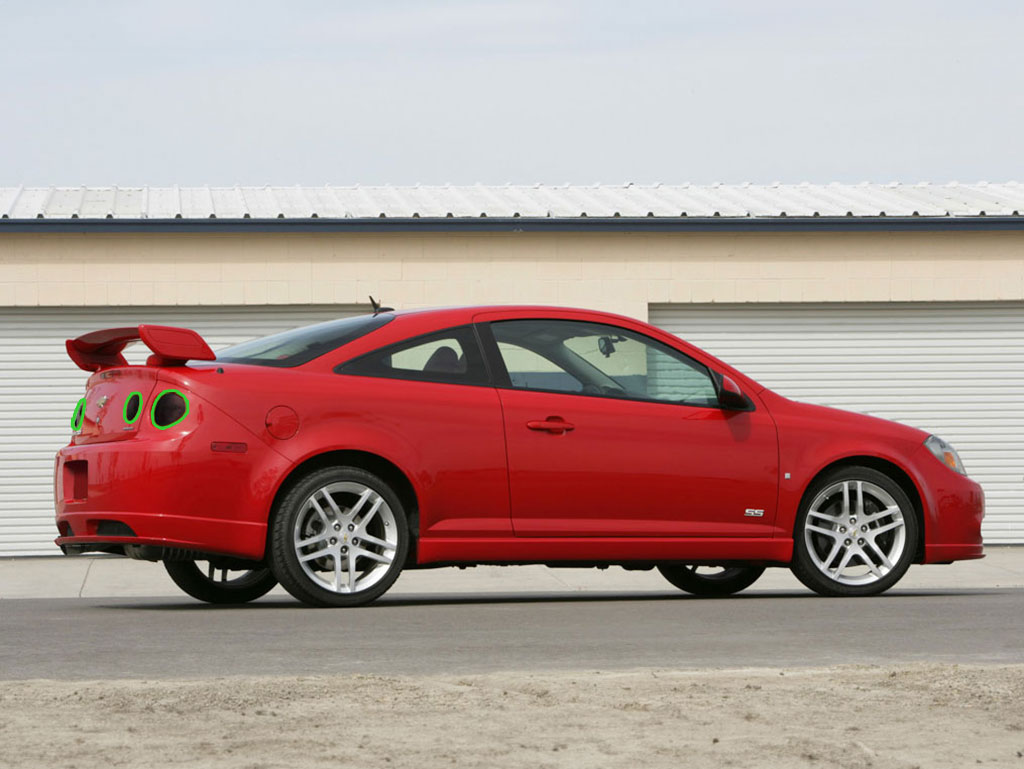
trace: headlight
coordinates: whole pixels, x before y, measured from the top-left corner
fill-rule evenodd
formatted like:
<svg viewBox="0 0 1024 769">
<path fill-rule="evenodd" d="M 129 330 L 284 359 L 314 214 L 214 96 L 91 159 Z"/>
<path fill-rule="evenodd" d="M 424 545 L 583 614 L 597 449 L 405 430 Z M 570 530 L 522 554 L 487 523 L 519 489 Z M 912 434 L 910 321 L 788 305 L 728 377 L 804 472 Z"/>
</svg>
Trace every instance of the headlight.
<svg viewBox="0 0 1024 769">
<path fill-rule="evenodd" d="M 967 475 L 964 466 L 959 456 L 953 447 L 949 443 L 935 435 L 931 435 L 926 440 L 924 444 L 938 460 L 942 462 L 955 471 L 963 475 Z"/>
</svg>

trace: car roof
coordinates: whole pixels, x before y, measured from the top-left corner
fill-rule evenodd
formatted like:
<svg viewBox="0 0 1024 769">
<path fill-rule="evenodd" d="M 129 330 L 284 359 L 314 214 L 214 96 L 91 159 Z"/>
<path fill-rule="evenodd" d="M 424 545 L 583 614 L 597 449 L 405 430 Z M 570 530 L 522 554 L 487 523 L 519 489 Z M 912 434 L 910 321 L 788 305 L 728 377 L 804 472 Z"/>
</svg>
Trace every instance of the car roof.
<svg viewBox="0 0 1024 769">
<path fill-rule="evenodd" d="M 647 324 L 636 319 L 597 311 L 576 308 L 535 305 L 476 305 L 470 306 L 390 310 L 378 314 L 392 317 L 393 321 L 345 345 L 345 352 L 354 356 L 381 346 L 441 330 L 487 320 L 503 318 L 522 318 L 579 320 L 625 326 L 641 331 L 652 328 Z"/>
<path fill-rule="evenodd" d="M 570 314 L 577 314 L 600 318 L 625 321 L 629 323 L 646 323 L 638 319 L 603 311 L 576 307 L 548 305 L 505 304 L 503 305 L 475 305 L 440 307 L 416 308 L 389 311 L 397 317 L 412 317 L 449 321 L 462 318 L 466 322 L 479 315 L 494 313 L 506 313 L 516 315 L 535 315 L 539 317 L 555 317 Z"/>
</svg>

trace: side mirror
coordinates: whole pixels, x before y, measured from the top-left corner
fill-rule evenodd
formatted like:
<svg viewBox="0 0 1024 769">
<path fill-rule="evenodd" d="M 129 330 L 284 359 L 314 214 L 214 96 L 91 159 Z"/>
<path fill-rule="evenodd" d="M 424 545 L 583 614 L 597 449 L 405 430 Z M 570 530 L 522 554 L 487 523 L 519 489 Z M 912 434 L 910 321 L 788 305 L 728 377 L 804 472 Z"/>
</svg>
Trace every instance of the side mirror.
<svg viewBox="0 0 1024 769">
<path fill-rule="evenodd" d="M 721 375 L 718 396 L 720 406 L 724 409 L 735 410 L 748 410 L 750 407 L 750 402 L 736 383 L 729 376 Z"/>
</svg>

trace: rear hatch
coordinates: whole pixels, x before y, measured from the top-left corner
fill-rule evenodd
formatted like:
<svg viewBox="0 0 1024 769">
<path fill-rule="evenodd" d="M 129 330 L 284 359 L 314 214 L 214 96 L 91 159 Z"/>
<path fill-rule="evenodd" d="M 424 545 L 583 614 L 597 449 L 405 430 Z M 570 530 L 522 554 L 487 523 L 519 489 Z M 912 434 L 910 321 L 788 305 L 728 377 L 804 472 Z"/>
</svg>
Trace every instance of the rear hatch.
<svg viewBox="0 0 1024 769">
<path fill-rule="evenodd" d="M 124 440 L 134 437 L 145 420 L 145 414 L 157 383 L 158 369 L 144 366 L 127 367 L 108 369 L 93 374 L 88 380 L 85 398 L 85 409 L 78 421 L 78 408 L 72 420 L 72 429 L 79 425 L 71 443 L 75 445 Z"/>
</svg>

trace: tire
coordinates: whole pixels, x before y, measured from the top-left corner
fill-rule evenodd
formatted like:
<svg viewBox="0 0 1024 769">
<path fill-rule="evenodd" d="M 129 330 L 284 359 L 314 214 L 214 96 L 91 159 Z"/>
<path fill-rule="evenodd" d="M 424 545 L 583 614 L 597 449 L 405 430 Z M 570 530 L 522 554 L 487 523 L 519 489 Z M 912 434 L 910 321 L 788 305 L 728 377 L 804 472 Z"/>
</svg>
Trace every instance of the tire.
<svg viewBox="0 0 1024 769">
<path fill-rule="evenodd" d="M 723 567 L 719 572 L 703 573 L 697 571 L 697 566 L 685 564 L 665 564 L 657 567 L 661 574 L 673 585 L 679 589 L 697 596 L 710 597 L 725 597 L 741 591 L 753 584 L 765 571 L 765 567 Z"/>
<path fill-rule="evenodd" d="M 217 569 L 215 562 L 211 562 L 207 570 L 203 570 L 195 561 L 165 561 L 163 565 L 173 581 L 187 594 L 201 601 L 216 604 L 237 604 L 250 602 L 264 595 L 277 585 L 277 580 L 269 569 L 264 568 L 242 571 L 240 575 L 228 578 L 229 572 L 238 570 Z M 216 579 L 217 571 L 221 571 L 221 580 Z"/>
<path fill-rule="evenodd" d="M 915 510 L 908 496 L 892 478 L 872 468 L 851 465 L 832 472 L 812 484 L 805 495 L 795 523 L 792 572 L 806 586 L 824 596 L 866 596 L 879 594 L 889 589 L 901 579 L 914 559 L 919 539 L 919 526 Z"/>
<path fill-rule="evenodd" d="M 397 494 L 379 477 L 358 467 L 334 467 L 314 471 L 299 482 L 286 494 L 275 512 L 270 531 L 271 568 L 279 581 L 292 596 L 309 605 L 323 607 L 347 607 L 363 605 L 374 601 L 390 588 L 399 575 L 409 550 L 410 538 L 406 512 Z"/>
</svg>

